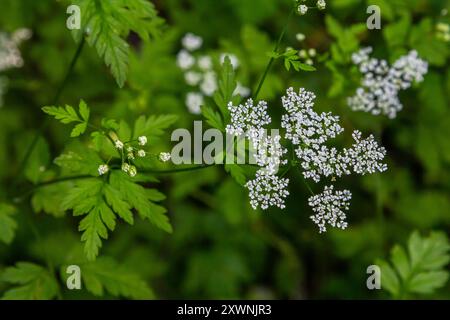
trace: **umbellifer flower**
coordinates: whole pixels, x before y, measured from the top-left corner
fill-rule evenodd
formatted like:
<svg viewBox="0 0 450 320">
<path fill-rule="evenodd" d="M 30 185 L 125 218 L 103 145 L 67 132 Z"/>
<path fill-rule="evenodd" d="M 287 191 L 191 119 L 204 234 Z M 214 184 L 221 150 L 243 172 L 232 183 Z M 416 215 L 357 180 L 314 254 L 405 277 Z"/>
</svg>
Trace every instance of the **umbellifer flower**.
<svg viewBox="0 0 450 320">
<path fill-rule="evenodd" d="M 109 169 L 108 165 L 104 164 L 100 165 L 99 164 L 98 171 L 98 172 L 100 176 L 106 174 L 109 170 Z"/>
</svg>

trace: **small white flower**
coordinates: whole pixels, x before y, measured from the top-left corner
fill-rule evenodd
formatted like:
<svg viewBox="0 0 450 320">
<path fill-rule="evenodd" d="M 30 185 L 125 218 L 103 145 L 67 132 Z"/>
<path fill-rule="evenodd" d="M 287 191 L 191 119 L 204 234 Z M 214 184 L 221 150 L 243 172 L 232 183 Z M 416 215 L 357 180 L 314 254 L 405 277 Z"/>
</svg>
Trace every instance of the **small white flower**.
<svg viewBox="0 0 450 320">
<path fill-rule="evenodd" d="M 203 39 L 199 36 L 196 35 L 192 33 L 187 33 L 182 39 L 182 44 L 184 48 L 190 51 L 194 51 L 198 49 L 202 46 L 203 42 Z"/>
<path fill-rule="evenodd" d="M 138 150 L 137 155 L 142 158 L 143 157 L 147 156 L 146 155 L 146 152 L 145 151 L 141 149 L 142 150 Z"/>
<path fill-rule="evenodd" d="M 161 152 L 159 155 L 159 157 L 160 161 L 165 162 L 169 161 L 171 158 L 171 154 L 167 152 Z"/>
<path fill-rule="evenodd" d="M 100 176 L 106 174 L 109 170 L 109 169 L 108 165 L 104 164 L 100 165 L 99 164 L 98 171 L 98 172 Z"/>
<path fill-rule="evenodd" d="M 312 48 L 311 47 L 308 51 L 308 55 L 311 57 L 315 57 L 317 52 L 316 53 L 316 49 Z"/>
<path fill-rule="evenodd" d="M 115 143 L 115 147 L 120 150 L 122 150 L 124 146 L 123 142 L 119 141 L 121 140 L 116 140 Z"/>
<path fill-rule="evenodd" d="M 128 153 L 133 152 L 133 147 L 129 146 L 128 148 L 127 146 L 127 152 L 130 152 Z"/>
<path fill-rule="evenodd" d="M 189 71 L 184 74 L 184 77 L 187 84 L 191 86 L 195 86 L 199 84 L 202 79 L 202 75 L 200 73 L 193 71 Z"/>
<path fill-rule="evenodd" d="M 244 185 L 249 191 L 250 203 L 253 209 L 257 209 L 259 207 L 264 210 L 265 210 L 272 206 L 278 207 L 282 209 L 285 208 L 285 199 L 289 194 L 287 187 L 289 183 L 289 179 L 285 178 L 280 178 L 275 175 L 266 174 L 263 170 L 257 171 L 255 179 L 249 181 Z"/>
<path fill-rule="evenodd" d="M 138 142 L 140 146 L 145 146 L 147 143 L 147 137 L 145 136 L 139 136 L 138 138 Z"/>
<path fill-rule="evenodd" d="M 194 114 L 200 114 L 201 112 L 201 106 L 203 105 L 204 101 L 203 95 L 201 93 L 193 92 L 189 92 L 186 97 L 186 105 L 189 111 Z"/>
<path fill-rule="evenodd" d="M 298 54 L 300 58 L 307 58 L 308 56 L 307 51 L 303 49 L 299 51 Z"/>
<path fill-rule="evenodd" d="M 297 33 L 296 36 L 297 41 L 301 42 L 305 40 L 306 36 L 305 35 L 301 33 Z"/>
<path fill-rule="evenodd" d="M 305 64 L 311 65 L 315 64 L 314 63 L 312 59 L 307 59 L 306 61 L 305 59 Z"/>
<path fill-rule="evenodd" d="M 305 15 L 307 12 L 308 11 L 308 7 L 305 5 L 299 5 L 297 9 L 298 13 L 301 15 Z"/>
<path fill-rule="evenodd" d="M 136 176 L 137 172 L 137 170 L 135 166 L 131 165 L 130 164 L 128 171 L 129 176 L 132 177 Z"/>
<path fill-rule="evenodd" d="M 212 96 L 215 91 L 216 91 L 218 87 L 217 83 L 216 74 L 211 71 L 204 74 L 203 80 L 200 86 L 200 88 L 204 95 L 208 96 Z"/>
<path fill-rule="evenodd" d="M 324 0 L 318 0 L 317 3 L 317 8 L 320 10 L 324 10 L 326 7 L 326 1 Z"/>
<path fill-rule="evenodd" d="M 198 59 L 198 65 L 200 69 L 204 71 L 208 71 L 208 70 L 212 69 L 213 65 L 213 64 L 212 60 L 210 56 L 200 56 Z"/>
<path fill-rule="evenodd" d="M 123 163 L 121 168 L 123 172 L 124 171 L 125 173 L 129 173 L 128 172 L 130 168 L 130 165 L 127 163 Z"/>
<path fill-rule="evenodd" d="M 177 64 L 180 69 L 185 70 L 186 70 L 192 67 L 195 63 L 195 59 L 187 50 L 183 49 L 177 55 Z"/>
<path fill-rule="evenodd" d="M 127 155 L 127 158 L 130 160 L 134 160 L 135 158 L 134 154 L 131 152 L 130 151 Z"/>
</svg>

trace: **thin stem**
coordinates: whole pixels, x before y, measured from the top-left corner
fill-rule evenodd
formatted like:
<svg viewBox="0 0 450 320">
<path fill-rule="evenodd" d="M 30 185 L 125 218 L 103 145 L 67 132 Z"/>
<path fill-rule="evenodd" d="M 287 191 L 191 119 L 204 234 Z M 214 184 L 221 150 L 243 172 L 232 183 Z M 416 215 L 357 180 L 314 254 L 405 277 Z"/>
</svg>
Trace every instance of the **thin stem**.
<svg viewBox="0 0 450 320">
<path fill-rule="evenodd" d="M 257 88 L 253 96 L 253 100 L 256 100 L 268 74 L 273 63 L 275 59 L 274 57 L 271 57 L 260 80 L 258 84 Z M 277 54 L 277 52 L 286 32 L 291 18 L 295 11 L 295 7 L 293 7 L 290 12 L 282 31 L 275 46 L 273 51 Z"/>
<path fill-rule="evenodd" d="M 49 119 L 50 118 L 46 117 L 38 131 L 37 131 L 22 160 L 19 165 L 18 173 L 14 182 L 13 186 L 16 187 L 21 176 L 29 159 L 29 158 L 37 143 L 41 134 L 45 130 L 49 123 Z M 51 104 L 54 105 L 57 103 L 63 91 L 66 86 L 76 64 L 80 56 L 85 43 L 84 36 L 78 46 L 69 66 L 65 76 L 56 93 L 53 99 Z"/>
<path fill-rule="evenodd" d="M 183 172 L 191 171 L 195 171 L 205 169 L 219 164 L 210 164 L 208 165 L 202 165 L 184 168 L 177 169 L 159 170 L 151 170 L 153 169 L 145 170 L 140 170 L 141 173 L 162 174 L 167 174 Z"/>
</svg>

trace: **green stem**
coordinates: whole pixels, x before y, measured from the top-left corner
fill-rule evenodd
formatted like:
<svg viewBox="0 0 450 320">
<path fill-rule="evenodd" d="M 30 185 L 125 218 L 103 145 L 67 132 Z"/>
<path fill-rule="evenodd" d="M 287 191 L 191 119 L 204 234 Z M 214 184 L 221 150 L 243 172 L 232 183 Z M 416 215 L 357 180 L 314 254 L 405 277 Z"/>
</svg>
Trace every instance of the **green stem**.
<svg viewBox="0 0 450 320">
<path fill-rule="evenodd" d="M 16 179 L 12 187 L 16 187 L 28 161 L 38 141 L 41 134 L 45 130 L 49 123 L 49 119 L 50 118 L 46 117 L 38 131 L 37 131 L 22 160 L 19 165 L 18 174 L 16 175 Z M 70 64 L 65 76 L 56 93 L 53 99 L 51 104 L 54 105 L 57 103 L 63 91 L 66 86 L 76 64 L 76 63 L 80 56 L 85 43 L 84 36 L 79 44 Z"/>
<path fill-rule="evenodd" d="M 274 57 L 271 57 L 259 82 L 256 90 L 253 96 L 253 100 L 256 100 L 258 96 L 268 74 L 275 59 Z M 293 7 L 290 12 L 282 31 L 275 46 L 273 50 L 276 54 L 287 30 L 290 20 L 296 9 Z"/>
</svg>

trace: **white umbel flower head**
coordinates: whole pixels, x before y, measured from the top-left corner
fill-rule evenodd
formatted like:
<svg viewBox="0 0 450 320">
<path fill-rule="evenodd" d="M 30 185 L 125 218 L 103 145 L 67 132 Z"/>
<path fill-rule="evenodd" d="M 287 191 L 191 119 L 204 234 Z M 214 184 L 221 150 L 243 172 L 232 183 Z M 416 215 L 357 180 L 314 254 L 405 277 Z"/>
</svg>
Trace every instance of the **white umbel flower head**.
<svg viewBox="0 0 450 320">
<path fill-rule="evenodd" d="M 264 129 L 260 129 L 258 133 L 255 134 L 250 137 L 252 149 L 251 148 L 251 153 L 255 159 L 258 166 L 263 167 L 263 172 L 267 174 L 273 175 L 277 173 L 280 165 L 285 165 L 288 161 L 282 157 L 287 153 L 287 149 L 283 147 L 280 142 L 281 136 L 279 135 L 269 136 L 265 134 Z"/>
<path fill-rule="evenodd" d="M 159 155 L 159 157 L 160 161 L 165 162 L 169 161 L 171 158 L 171 154 L 167 152 L 161 152 Z"/>
<path fill-rule="evenodd" d="M 100 176 L 106 174 L 109 170 L 109 168 L 107 164 L 101 164 L 103 165 L 99 165 L 98 170 L 98 172 Z"/>
<path fill-rule="evenodd" d="M 139 136 L 138 138 L 138 142 L 140 146 L 145 146 L 147 144 L 147 140 L 148 141 L 146 136 Z"/>
<path fill-rule="evenodd" d="M 305 15 L 307 13 L 308 9 L 309 8 L 305 5 L 299 5 L 297 9 L 298 14 L 303 15 Z"/>
<path fill-rule="evenodd" d="M 271 123 L 271 119 L 267 111 L 267 103 L 264 101 L 259 101 L 255 107 L 252 99 L 248 99 L 244 105 L 234 106 L 231 102 L 227 105 L 231 115 L 231 124 L 227 125 L 226 130 L 228 134 L 237 136 L 242 135 L 254 130 L 258 130 L 264 127 L 266 125 Z"/>
<path fill-rule="evenodd" d="M 194 51 L 200 48 L 202 48 L 201 47 L 203 43 L 203 39 L 199 36 L 196 35 L 192 33 L 187 33 L 183 38 L 182 40 L 182 44 L 185 49 L 190 51 Z"/>
<path fill-rule="evenodd" d="M 359 70 L 364 76 L 361 81 L 361 87 L 357 88 L 355 95 L 347 99 L 347 103 L 352 110 L 369 112 L 375 115 L 383 114 L 390 118 L 395 118 L 397 114 L 403 107 L 398 97 L 399 91 L 409 88 L 413 82 L 422 82 L 428 70 L 428 66 L 427 62 L 419 58 L 417 52 L 413 50 L 406 55 L 401 57 L 390 67 L 387 61 L 374 58 L 370 58 L 369 54 L 372 52 L 372 48 L 368 47 L 360 50 L 352 55 L 352 62 L 359 67 Z"/>
<path fill-rule="evenodd" d="M 348 210 L 351 198 L 351 192 L 347 190 L 339 191 L 334 191 L 334 186 L 326 186 L 323 193 L 315 195 L 309 198 L 309 205 L 315 214 L 310 217 L 319 228 L 320 233 L 327 231 L 326 225 L 328 225 L 342 229 L 347 229 L 346 215 L 344 211 Z"/>
<path fill-rule="evenodd" d="M 193 114 L 200 114 L 201 112 L 201 106 L 202 106 L 204 102 L 204 98 L 202 94 L 197 92 L 189 92 L 186 97 L 186 105 L 189 111 Z"/>
<path fill-rule="evenodd" d="M 249 181 L 244 185 L 249 191 L 250 203 L 254 210 L 260 207 L 261 209 L 265 210 L 272 206 L 275 206 L 284 209 L 285 207 L 285 199 L 290 193 L 286 190 L 290 179 L 284 178 L 279 178 L 278 176 L 265 173 L 263 170 L 257 171 L 255 179 Z"/>
</svg>

